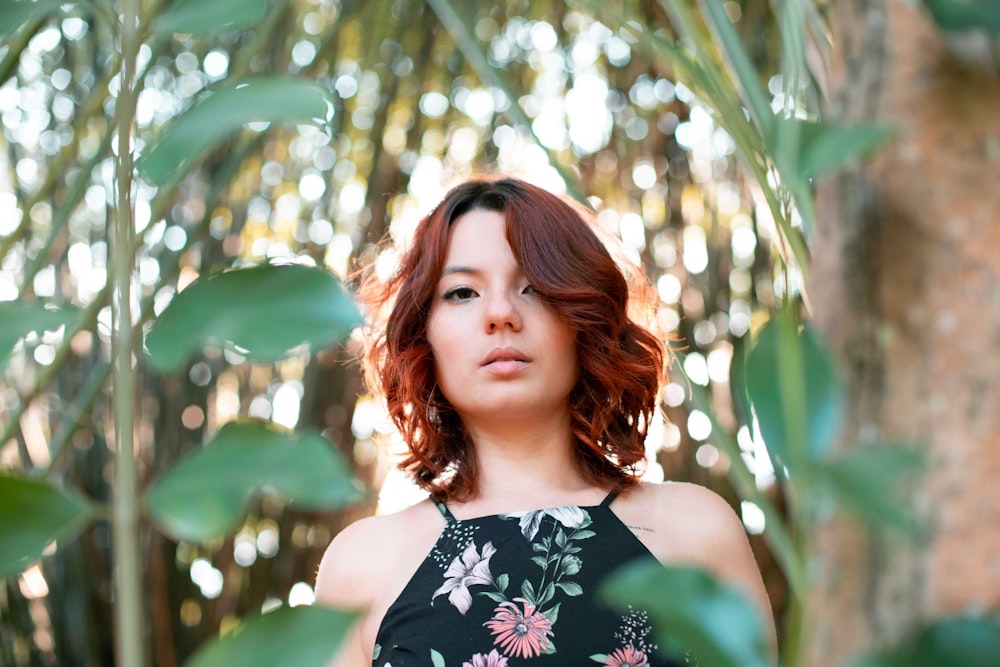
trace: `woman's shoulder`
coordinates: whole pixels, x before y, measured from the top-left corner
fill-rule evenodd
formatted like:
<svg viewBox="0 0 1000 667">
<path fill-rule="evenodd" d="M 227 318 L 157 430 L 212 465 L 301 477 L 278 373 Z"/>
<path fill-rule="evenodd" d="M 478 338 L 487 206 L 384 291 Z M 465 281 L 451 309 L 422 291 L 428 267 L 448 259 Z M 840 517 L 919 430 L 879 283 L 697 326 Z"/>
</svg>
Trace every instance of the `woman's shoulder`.
<svg viewBox="0 0 1000 667">
<path fill-rule="evenodd" d="M 699 567 L 736 586 L 754 600 L 760 610 L 772 646 L 774 646 L 774 629 L 769 600 L 742 522 L 727 500 L 708 488 L 693 483 L 665 482 L 652 484 L 642 483 L 613 506 L 621 519 L 660 561 L 666 564 L 684 564 Z"/>
<path fill-rule="evenodd" d="M 712 490 L 697 484 L 682 482 L 649 483 L 644 481 L 623 497 L 615 507 L 620 516 L 662 561 L 689 562 L 713 569 L 726 550 L 735 544 L 742 548 L 747 541 L 742 523 L 728 502 Z"/>
<path fill-rule="evenodd" d="M 389 514 L 366 517 L 349 524 L 335 536 L 326 550 L 320 564 L 316 581 L 316 596 L 318 601 L 328 605 L 351 608 L 369 608 L 381 590 L 401 571 L 409 569 L 415 554 L 427 554 L 445 522 L 431 500 L 424 500 L 403 510 Z"/>
<path fill-rule="evenodd" d="M 640 483 L 623 495 L 622 501 L 666 519 L 680 519 L 689 518 L 683 510 L 695 510 L 706 511 L 713 515 L 719 513 L 725 515 L 734 513 L 727 501 L 711 489 L 695 483 L 671 481 L 659 482 L 644 482 Z"/>
</svg>

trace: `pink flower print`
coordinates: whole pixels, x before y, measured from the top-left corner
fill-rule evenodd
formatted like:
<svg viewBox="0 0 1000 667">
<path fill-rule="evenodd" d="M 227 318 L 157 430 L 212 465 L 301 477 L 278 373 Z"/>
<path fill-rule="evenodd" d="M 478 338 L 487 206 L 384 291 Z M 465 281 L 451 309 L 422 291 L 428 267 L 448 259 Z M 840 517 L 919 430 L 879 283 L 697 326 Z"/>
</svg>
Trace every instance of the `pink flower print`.
<svg viewBox="0 0 1000 667">
<path fill-rule="evenodd" d="M 644 652 L 636 649 L 630 644 L 624 648 L 620 648 L 610 655 L 609 655 L 604 663 L 604 667 L 646 667 L 648 664 L 647 657 Z"/>
<path fill-rule="evenodd" d="M 495 635 L 494 643 L 500 646 L 505 655 L 525 658 L 536 657 L 549 646 L 548 638 L 552 636 L 551 622 L 544 614 L 537 612 L 535 606 L 523 598 L 514 598 L 513 602 L 505 601 L 495 608 L 493 617 L 483 624 Z M 519 602 L 523 604 L 523 612 L 515 603 Z"/>
<path fill-rule="evenodd" d="M 472 600 L 468 587 L 474 585 L 491 585 L 494 581 L 489 569 L 489 560 L 496 551 L 491 542 L 487 542 L 483 546 L 481 554 L 477 552 L 474 542 L 470 542 L 461 555 L 455 558 L 446 571 L 444 584 L 433 593 L 432 600 L 443 593 L 449 593 L 449 600 L 464 616 L 471 606 Z"/>
<path fill-rule="evenodd" d="M 498 653 L 495 648 L 487 655 L 479 653 L 472 657 L 471 662 L 467 661 L 463 663 L 462 667 L 507 667 L 508 663 L 507 658 Z"/>
</svg>

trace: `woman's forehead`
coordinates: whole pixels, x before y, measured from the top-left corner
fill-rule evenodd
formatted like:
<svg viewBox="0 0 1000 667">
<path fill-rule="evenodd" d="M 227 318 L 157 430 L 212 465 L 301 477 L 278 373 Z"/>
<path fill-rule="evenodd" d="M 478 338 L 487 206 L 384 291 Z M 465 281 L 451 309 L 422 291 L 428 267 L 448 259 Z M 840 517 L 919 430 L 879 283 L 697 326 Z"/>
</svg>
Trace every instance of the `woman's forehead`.
<svg viewBox="0 0 1000 667">
<path fill-rule="evenodd" d="M 507 238 L 505 217 L 499 212 L 479 209 L 475 209 L 456 218 L 449 231 L 447 246 L 445 250 L 445 265 L 441 274 L 456 273 L 458 268 L 483 268 L 499 262 L 517 264 Z"/>
</svg>

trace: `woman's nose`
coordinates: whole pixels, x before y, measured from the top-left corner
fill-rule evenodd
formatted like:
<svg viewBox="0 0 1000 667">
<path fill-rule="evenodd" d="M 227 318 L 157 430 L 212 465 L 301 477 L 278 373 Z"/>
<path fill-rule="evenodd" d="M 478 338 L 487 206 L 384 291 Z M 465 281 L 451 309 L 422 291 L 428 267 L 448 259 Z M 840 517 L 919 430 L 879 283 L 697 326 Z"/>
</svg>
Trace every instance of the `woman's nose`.
<svg viewBox="0 0 1000 667">
<path fill-rule="evenodd" d="M 507 328 L 517 331 L 521 329 L 522 323 L 517 307 L 511 295 L 504 292 L 492 295 L 487 301 L 486 328 L 489 333 Z"/>
</svg>

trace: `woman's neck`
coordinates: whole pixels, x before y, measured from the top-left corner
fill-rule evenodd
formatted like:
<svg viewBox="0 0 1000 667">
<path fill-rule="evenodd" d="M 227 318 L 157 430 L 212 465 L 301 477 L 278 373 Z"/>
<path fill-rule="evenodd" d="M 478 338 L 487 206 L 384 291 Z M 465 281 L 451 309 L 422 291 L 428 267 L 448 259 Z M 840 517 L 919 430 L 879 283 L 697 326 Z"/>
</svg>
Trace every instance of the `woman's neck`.
<svg viewBox="0 0 1000 667">
<path fill-rule="evenodd" d="M 466 426 L 469 436 L 476 450 L 479 470 L 477 487 L 473 497 L 462 505 L 473 515 L 518 511 L 565 505 L 586 505 L 599 503 L 606 491 L 596 488 L 583 477 L 576 460 L 575 443 L 567 421 L 562 424 L 550 424 L 544 427 L 526 428 L 515 428 L 509 422 L 501 429 L 488 429 Z"/>
</svg>

